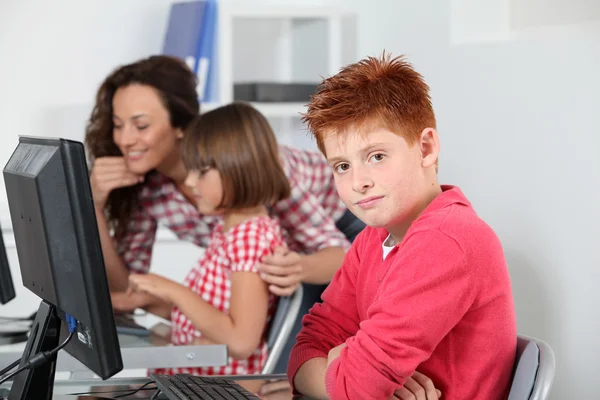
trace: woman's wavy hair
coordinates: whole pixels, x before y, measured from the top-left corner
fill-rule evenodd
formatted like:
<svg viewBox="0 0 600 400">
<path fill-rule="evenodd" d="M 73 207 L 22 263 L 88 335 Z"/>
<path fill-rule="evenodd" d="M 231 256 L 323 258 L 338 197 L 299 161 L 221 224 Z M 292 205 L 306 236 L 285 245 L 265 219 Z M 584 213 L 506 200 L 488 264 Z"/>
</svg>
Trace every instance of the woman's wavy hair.
<svg viewBox="0 0 600 400">
<path fill-rule="evenodd" d="M 133 84 L 139 84 L 154 87 L 170 116 L 170 122 L 173 128 L 179 128 L 184 132 L 188 125 L 199 113 L 199 102 L 196 90 L 197 78 L 190 68 L 180 59 L 173 57 L 161 55 L 157 55 L 117 68 L 106 78 L 98 90 L 95 104 L 86 127 L 85 143 L 88 150 L 88 158 L 92 163 L 96 158 L 108 156 L 123 156 L 113 139 L 113 96 L 118 89 Z M 108 197 L 105 212 L 110 226 L 117 238 L 122 237 L 125 233 L 132 214 L 136 208 L 141 185 L 137 185 L 113 190 Z"/>
</svg>

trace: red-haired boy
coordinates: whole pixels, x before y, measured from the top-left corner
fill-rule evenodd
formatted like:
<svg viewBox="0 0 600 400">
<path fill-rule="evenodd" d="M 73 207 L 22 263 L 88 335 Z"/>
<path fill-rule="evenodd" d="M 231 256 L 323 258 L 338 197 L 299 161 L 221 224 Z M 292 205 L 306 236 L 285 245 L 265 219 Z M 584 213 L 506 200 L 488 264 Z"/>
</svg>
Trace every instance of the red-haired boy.
<svg viewBox="0 0 600 400">
<path fill-rule="evenodd" d="M 437 164 L 440 145 L 428 86 L 420 75 L 401 57 L 392 59 L 384 54 L 381 58 L 369 58 L 348 66 L 324 81 L 309 105 L 304 118 L 332 167 L 338 192 L 349 209 L 368 226 L 356 239 L 343 264 L 322 296 L 323 303 L 314 306 L 305 318 L 289 361 L 288 376 L 296 392 L 318 398 L 345 399 L 389 399 L 417 369 L 430 378 L 446 399 L 502 399 L 507 396 L 516 349 L 516 322 L 510 281 L 501 245 L 495 233 L 477 214 L 458 187 L 441 185 L 437 181 Z"/>
</svg>

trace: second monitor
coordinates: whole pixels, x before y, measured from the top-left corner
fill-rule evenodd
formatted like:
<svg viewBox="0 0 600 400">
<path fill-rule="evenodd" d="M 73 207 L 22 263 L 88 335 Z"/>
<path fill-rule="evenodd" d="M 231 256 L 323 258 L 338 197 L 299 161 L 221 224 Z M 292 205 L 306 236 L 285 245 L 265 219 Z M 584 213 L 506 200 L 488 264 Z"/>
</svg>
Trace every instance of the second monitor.
<svg viewBox="0 0 600 400">
<path fill-rule="evenodd" d="M 3 238 L 2 229 L 0 225 L 0 304 L 5 304 L 15 298 L 15 290 L 12 279 L 10 268 L 7 257 L 6 250 Z"/>
</svg>

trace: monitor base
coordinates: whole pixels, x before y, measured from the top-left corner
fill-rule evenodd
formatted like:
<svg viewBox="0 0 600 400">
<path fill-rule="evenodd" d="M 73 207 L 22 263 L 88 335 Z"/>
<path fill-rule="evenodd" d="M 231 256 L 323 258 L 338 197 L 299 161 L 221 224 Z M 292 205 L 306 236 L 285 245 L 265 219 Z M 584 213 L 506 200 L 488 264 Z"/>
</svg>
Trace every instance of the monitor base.
<svg viewBox="0 0 600 400">
<path fill-rule="evenodd" d="M 35 318 L 32 323 L 29 337 L 21 359 L 20 367 L 36 354 L 45 351 L 50 351 L 58 347 L 59 343 L 60 327 L 61 321 L 58 316 L 56 308 L 47 302 L 42 300 Z M 52 359 L 36 368 L 23 371 L 15 376 L 10 392 L 8 396 L 8 400 L 52 400 L 56 364 L 56 356 Z"/>
</svg>

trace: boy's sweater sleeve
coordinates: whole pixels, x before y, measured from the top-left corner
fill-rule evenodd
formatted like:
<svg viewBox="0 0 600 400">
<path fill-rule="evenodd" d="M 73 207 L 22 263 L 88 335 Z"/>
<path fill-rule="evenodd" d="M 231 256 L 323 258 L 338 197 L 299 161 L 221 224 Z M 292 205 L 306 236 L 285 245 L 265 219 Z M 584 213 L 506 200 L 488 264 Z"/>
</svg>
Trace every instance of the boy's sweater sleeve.
<svg viewBox="0 0 600 400">
<path fill-rule="evenodd" d="M 338 359 L 329 365 L 326 374 L 326 386 L 330 399 L 345 399 L 390 398 L 423 361 L 427 360 L 440 341 L 463 316 L 473 302 L 473 282 L 462 250 L 454 240 L 438 230 L 415 233 L 403 243 L 401 253 L 396 256 L 388 270 L 381 272 L 379 292 L 367 310 L 367 318 L 360 322 L 360 330 L 348 340 Z"/>
<path fill-rule="evenodd" d="M 301 365 L 313 358 L 323 357 L 327 358 L 330 350 L 343 343 L 357 332 L 359 328 L 359 319 L 356 304 L 356 269 L 359 263 L 357 250 L 362 234 L 359 235 L 346 255 L 342 266 L 336 273 L 327 288 L 322 295 L 322 303 L 315 304 L 303 319 L 302 329 L 296 338 L 296 343 L 291 352 L 288 364 L 288 374 L 289 380 L 293 385 L 293 379 Z"/>
</svg>

